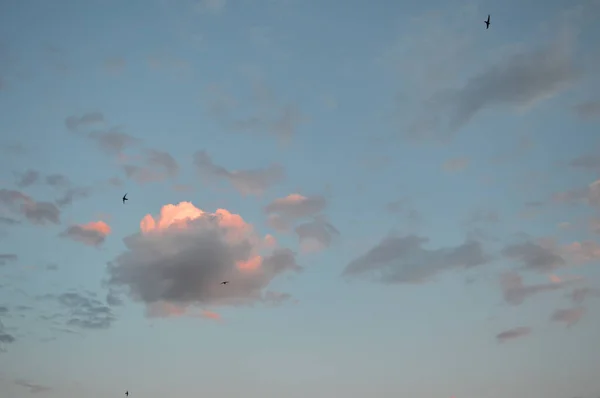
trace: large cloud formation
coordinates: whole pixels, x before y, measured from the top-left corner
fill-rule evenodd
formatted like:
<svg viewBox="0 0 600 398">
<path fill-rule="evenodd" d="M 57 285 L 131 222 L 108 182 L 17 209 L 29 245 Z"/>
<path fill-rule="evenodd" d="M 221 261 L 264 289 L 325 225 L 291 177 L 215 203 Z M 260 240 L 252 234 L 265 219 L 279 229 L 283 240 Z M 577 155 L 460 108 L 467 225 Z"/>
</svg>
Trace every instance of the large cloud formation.
<svg viewBox="0 0 600 398">
<path fill-rule="evenodd" d="M 131 297 L 146 304 L 149 314 L 165 313 L 165 309 L 185 309 L 191 306 L 252 304 L 260 301 L 269 302 L 272 295 L 264 291 L 275 277 L 285 272 L 302 270 L 295 260 L 295 254 L 288 249 L 273 247 L 273 237 L 261 238 L 243 218 L 224 209 L 219 209 L 214 213 L 205 212 L 189 202 L 182 202 L 175 205 L 169 204 L 162 207 L 159 218 L 148 214 L 140 222 L 140 233 L 129 236 L 123 240 L 128 249 L 109 264 L 109 285 L 127 287 Z M 221 281 L 230 281 L 228 285 L 221 285 Z"/>
</svg>

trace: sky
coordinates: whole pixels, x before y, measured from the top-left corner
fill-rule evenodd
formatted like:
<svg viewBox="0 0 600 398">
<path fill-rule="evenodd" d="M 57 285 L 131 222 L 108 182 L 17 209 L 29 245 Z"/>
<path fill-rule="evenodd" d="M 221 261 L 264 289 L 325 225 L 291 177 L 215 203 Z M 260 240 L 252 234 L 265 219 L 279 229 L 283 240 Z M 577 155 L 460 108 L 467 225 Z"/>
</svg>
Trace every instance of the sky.
<svg viewBox="0 0 600 398">
<path fill-rule="evenodd" d="M 600 398 L 600 134 L 600 2 L 596 0 L 457 1 L 175 0 L 1 0 L 0 5 L 0 391 L 9 398 L 119 397 L 129 390 L 131 397 L 309 397 Z"/>
</svg>

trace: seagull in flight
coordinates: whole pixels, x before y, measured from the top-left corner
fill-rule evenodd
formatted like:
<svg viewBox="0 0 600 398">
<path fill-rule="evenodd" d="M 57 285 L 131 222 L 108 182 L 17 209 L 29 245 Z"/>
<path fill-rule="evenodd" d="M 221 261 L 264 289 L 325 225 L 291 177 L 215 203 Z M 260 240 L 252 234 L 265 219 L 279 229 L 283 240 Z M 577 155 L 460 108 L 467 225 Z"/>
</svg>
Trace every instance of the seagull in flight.
<svg viewBox="0 0 600 398">
<path fill-rule="evenodd" d="M 225 285 L 229 283 L 229 281 L 225 281 L 221 282 L 221 285 Z"/>
<path fill-rule="evenodd" d="M 489 29 L 490 21 L 490 16 L 488 13 L 488 17 L 487 20 L 484 21 L 484 22 L 486 25 L 486 29 Z"/>
<path fill-rule="evenodd" d="M 122 200 L 124 205 L 125 201 L 126 201 L 128 200 L 127 195 L 127 193 L 123 196 Z"/>
</svg>

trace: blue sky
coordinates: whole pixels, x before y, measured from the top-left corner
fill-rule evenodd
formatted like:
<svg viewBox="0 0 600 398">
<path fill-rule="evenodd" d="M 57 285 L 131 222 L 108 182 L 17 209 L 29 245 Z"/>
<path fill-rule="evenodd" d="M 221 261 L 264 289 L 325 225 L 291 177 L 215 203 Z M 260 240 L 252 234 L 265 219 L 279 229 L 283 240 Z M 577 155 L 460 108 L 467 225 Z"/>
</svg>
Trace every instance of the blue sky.
<svg viewBox="0 0 600 398">
<path fill-rule="evenodd" d="M 597 398 L 600 394 L 600 349 L 595 331 L 600 329 L 600 182 L 599 127 L 600 103 L 598 1 L 396 2 L 265 0 L 66 0 L 48 1 L 3 1 L 0 10 L 0 389 L 11 397 L 117 397 L 128 389 L 133 397 L 191 396 L 306 397 L 351 396 Z M 482 22 L 491 13 L 490 30 Z"/>
</svg>

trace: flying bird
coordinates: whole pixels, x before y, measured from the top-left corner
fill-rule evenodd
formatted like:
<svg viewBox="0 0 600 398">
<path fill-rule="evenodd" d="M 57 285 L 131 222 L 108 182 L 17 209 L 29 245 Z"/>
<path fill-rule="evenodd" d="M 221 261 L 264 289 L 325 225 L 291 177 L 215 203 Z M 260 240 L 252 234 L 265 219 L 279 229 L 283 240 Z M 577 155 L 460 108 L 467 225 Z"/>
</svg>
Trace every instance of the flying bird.
<svg viewBox="0 0 600 398">
<path fill-rule="evenodd" d="M 490 16 L 488 13 L 488 17 L 487 20 L 484 21 L 485 24 L 486 22 L 486 29 L 489 29 L 490 21 Z"/>
<path fill-rule="evenodd" d="M 128 200 L 127 195 L 127 193 L 123 196 L 122 200 L 124 205 L 125 201 L 126 201 Z"/>
<path fill-rule="evenodd" d="M 125 394 L 127 397 L 129 394 L 129 393 L 127 390 Z"/>
<path fill-rule="evenodd" d="M 225 285 L 229 283 L 229 281 L 225 281 L 221 282 L 221 285 Z"/>
</svg>

